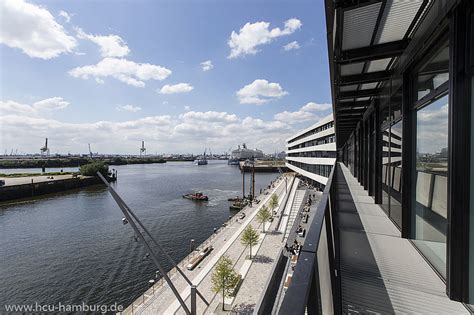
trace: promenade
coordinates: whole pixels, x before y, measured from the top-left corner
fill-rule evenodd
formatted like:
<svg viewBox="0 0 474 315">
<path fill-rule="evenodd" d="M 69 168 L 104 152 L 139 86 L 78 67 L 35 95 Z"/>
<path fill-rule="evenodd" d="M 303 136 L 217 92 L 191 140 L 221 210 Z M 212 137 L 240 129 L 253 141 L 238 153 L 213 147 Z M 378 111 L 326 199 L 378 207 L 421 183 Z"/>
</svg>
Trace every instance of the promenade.
<svg viewBox="0 0 474 315">
<path fill-rule="evenodd" d="M 256 219 L 256 215 L 262 206 L 268 202 L 272 194 L 276 193 L 279 199 L 278 211 L 282 210 L 282 204 L 285 199 L 286 191 L 290 192 L 290 187 L 285 188 L 285 184 L 291 185 L 291 175 L 286 174 L 279 177 L 271 189 L 267 190 L 257 198 L 260 202 L 242 210 L 247 215 L 241 221 L 238 214 L 233 217 L 224 228 L 220 229 L 198 248 L 213 245 L 213 251 L 192 272 L 185 268 L 192 255 L 181 261 L 178 265 L 211 305 L 207 305 L 197 296 L 197 313 L 219 313 L 222 306 L 222 298 L 220 294 L 215 294 L 212 290 L 211 276 L 213 269 L 220 257 L 226 255 L 231 258 L 234 263 L 234 269 L 243 276 L 242 284 L 236 296 L 230 299 L 226 298 L 226 310 L 233 308 L 252 308 L 258 300 L 261 292 L 271 270 L 273 262 L 282 247 L 282 234 L 262 233 L 262 226 Z M 181 314 L 185 313 L 166 282 L 160 280 L 143 295 L 125 310 L 123 314 Z M 260 231 L 260 243 L 252 248 L 253 260 L 248 259 L 249 249 L 241 244 L 240 239 L 241 233 L 249 224 Z M 188 307 L 190 306 L 190 287 L 181 276 L 175 270 L 171 270 L 168 274 Z M 266 223 L 265 231 L 273 230 L 278 220 Z M 288 178 L 285 182 L 284 176 Z"/>
</svg>

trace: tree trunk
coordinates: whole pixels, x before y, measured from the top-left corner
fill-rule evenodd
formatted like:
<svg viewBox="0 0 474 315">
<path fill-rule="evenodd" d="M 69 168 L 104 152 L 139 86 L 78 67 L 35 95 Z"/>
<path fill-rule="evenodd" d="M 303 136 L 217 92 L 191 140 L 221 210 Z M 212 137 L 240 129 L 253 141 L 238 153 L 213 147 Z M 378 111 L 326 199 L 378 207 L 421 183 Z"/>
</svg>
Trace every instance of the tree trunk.
<svg viewBox="0 0 474 315">
<path fill-rule="evenodd" d="M 250 253 L 249 257 L 251 260 L 252 256 L 252 246 L 249 246 Z"/>
</svg>

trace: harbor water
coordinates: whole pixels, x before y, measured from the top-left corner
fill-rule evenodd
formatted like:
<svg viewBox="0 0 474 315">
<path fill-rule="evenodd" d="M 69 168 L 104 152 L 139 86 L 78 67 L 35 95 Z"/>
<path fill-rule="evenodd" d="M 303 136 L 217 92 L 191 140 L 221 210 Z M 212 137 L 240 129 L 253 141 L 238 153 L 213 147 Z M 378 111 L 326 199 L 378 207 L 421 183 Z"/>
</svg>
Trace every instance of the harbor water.
<svg viewBox="0 0 474 315">
<path fill-rule="evenodd" d="M 122 224 L 122 213 L 104 186 L 94 186 L 77 190 L 54 194 L 23 201 L 0 204 L 0 304 L 24 304 L 29 305 L 37 303 L 44 305 L 64 304 L 111 305 L 115 303 L 126 306 L 148 289 L 148 281 L 155 277 L 156 268 L 141 243 L 134 240 L 131 226 Z M 228 198 L 242 195 L 242 176 L 237 166 L 228 166 L 226 161 L 209 161 L 208 165 L 196 166 L 190 162 L 169 162 L 164 164 L 127 165 L 114 167 L 118 172 L 118 182 L 113 184 L 117 191 L 150 231 L 177 262 L 189 254 L 191 238 L 195 240 L 196 245 L 208 238 L 216 227 L 220 227 L 230 216 Z M 270 183 L 278 173 L 256 174 L 256 192 Z M 209 196 L 209 201 L 200 203 L 182 198 L 182 194 L 199 191 Z M 248 194 L 250 176 L 246 173 L 246 189 Z M 171 267 L 162 256 L 162 262 L 168 271 Z"/>
</svg>

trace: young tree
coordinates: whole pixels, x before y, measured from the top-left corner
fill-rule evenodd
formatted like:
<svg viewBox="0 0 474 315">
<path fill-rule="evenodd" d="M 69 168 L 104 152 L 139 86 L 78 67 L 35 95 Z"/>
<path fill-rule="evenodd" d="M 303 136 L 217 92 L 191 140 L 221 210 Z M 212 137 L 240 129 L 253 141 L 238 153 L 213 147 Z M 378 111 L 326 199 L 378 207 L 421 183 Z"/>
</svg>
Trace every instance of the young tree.
<svg viewBox="0 0 474 315">
<path fill-rule="evenodd" d="M 243 232 L 241 239 L 241 243 L 246 246 L 249 246 L 250 254 L 250 260 L 252 257 L 252 247 L 256 245 L 257 245 L 259 238 L 259 233 L 250 225 L 248 225 Z"/>
<path fill-rule="evenodd" d="M 229 257 L 224 255 L 219 260 L 217 263 L 213 273 L 211 276 L 212 288 L 213 292 L 222 294 L 222 309 L 224 312 L 225 297 L 230 297 L 233 293 L 234 289 L 238 284 L 240 280 L 240 275 L 237 274 L 233 268 L 233 262 Z"/>
<path fill-rule="evenodd" d="M 278 203 L 278 197 L 275 192 L 271 197 L 269 203 L 269 207 L 271 210 L 271 214 L 273 218 L 273 213 L 276 208 L 277 208 L 279 204 Z"/>
<path fill-rule="evenodd" d="M 271 219 L 272 215 L 269 210 L 264 204 L 257 214 L 257 219 L 259 223 L 262 223 L 263 231 L 265 234 L 265 223 Z"/>
</svg>

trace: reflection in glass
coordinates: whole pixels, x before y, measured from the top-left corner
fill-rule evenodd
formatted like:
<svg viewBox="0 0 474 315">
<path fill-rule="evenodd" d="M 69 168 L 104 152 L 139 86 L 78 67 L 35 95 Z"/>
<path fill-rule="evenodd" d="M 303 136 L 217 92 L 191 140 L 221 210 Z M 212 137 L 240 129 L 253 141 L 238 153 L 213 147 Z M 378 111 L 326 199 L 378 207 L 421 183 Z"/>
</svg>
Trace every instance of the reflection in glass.
<svg viewBox="0 0 474 315">
<path fill-rule="evenodd" d="M 385 212 L 389 215 L 390 208 L 389 201 L 389 187 L 391 184 L 391 175 L 389 171 L 389 166 L 390 162 L 389 158 L 390 142 L 390 128 L 388 127 L 383 131 L 382 136 L 382 205 L 381 205 Z"/>
<path fill-rule="evenodd" d="M 446 95 L 417 111 L 416 156 L 416 197 L 415 207 L 416 211 L 415 234 L 414 242 L 436 269 L 445 277 L 446 273 L 446 244 L 447 222 L 448 144 L 448 96 Z"/>
<path fill-rule="evenodd" d="M 390 161 L 389 170 L 392 177 L 390 191 L 390 216 L 395 223 L 400 227 L 402 223 L 401 210 L 401 203 L 402 171 L 402 121 L 399 121 L 391 127 L 390 138 Z"/>
<path fill-rule="evenodd" d="M 433 55 L 433 57 L 426 62 L 420 69 L 418 73 L 417 88 L 417 96 L 419 100 L 434 90 L 438 88 L 443 84 L 449 80 L 449 48 L 447 40 L 437 54 Z"/>
</svg>

